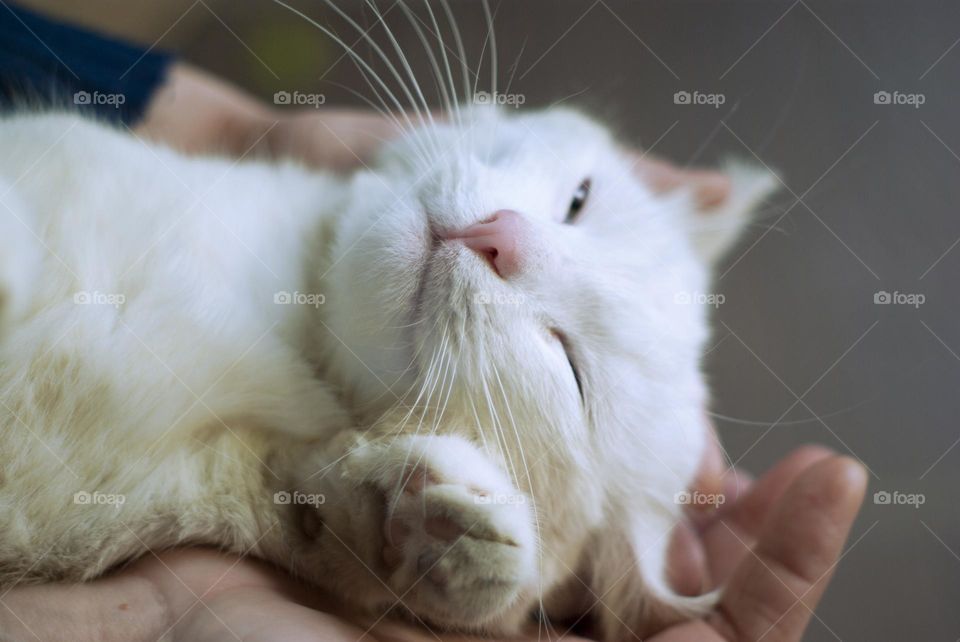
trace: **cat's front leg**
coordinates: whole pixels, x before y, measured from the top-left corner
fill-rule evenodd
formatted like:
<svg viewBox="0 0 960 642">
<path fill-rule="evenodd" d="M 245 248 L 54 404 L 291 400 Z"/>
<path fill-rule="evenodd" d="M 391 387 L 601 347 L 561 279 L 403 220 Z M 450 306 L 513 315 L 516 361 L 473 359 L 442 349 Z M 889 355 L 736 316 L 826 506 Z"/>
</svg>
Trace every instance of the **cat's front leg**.
<svg viewBox="0 0 960 642">
<path fill-rule="evenodd" d="M 504 634 L 514 633 L 526 619 L 537 587 L 536 539 L 531 506 L 503 472 L 470 442 L 455 436 L 386 436 L 371 441 L 353 431 L 339 435 L 319 456 L 293 457 L 289 486 L 275 491 L 282 522 L 290 535 L 294 570 L 331 589 L 337 595 L 376 612 L 395 606 L 435 625 Z"/>
</svg>

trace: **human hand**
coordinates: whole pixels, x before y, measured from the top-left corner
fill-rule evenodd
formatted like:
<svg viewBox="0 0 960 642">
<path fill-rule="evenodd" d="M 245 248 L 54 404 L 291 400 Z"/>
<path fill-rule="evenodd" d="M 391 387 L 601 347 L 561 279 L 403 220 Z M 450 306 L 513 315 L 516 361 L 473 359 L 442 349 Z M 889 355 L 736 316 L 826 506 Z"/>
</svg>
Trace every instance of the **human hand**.
<svg viewBox="0 0 960 642">
<path fill-rule="evenodd" d="M 867 476 L 861 464 L 818 447 L 806 447 L 793 452 L 755 483 L 736 473 L 728 474 L 722 487 L 728 502 L 712 514 L 695 516 L 693 526 L 678 530 L 672 543 L 671 558 L 675 586 L 692 594 L 721 584 L 725 587 L 718 607 L 704 619 L 677 625 L 651 638 L 651 642 L 710 642 L 752 640 L 783 642 L 800 640 L 812 614 L 827 585 L 865 493 Z M 703 492 L 716 492 L 720 480 L 711 464 L 700 477 Z"/>
<path fill-rule="evenodd" d="M 729 501 L 714 513 L 692 516 L 692 526 L 677 531 L 670 554 L 676 587 L 690 593 L 725 582 L 724 596 L 716 610 L 701 620 L 679 624 L 651 638 L 651 642 L 712 642 L 748 640 L 798 641 L 826 585 L 864 493 L 867 478 L 859 464 L 821 448 L 809 447 L 795 451 L 754 484 L 739 474 L 720 475 L 723 468 L 717 447 L 712 447 L 694 489 L 713 493 L 720 487 Z M 438 638 L 424 629 L 393 621 L 342 617 L 343 609 L 331 600 L 263 562 L 200 548 L 169 551 L 146 557 L 120 572 L 80 586 L 56 584 L 17 588 L 3 596 L 0 626 L 10 640 L 155 640 L 160 639 L 208 641 L 244 639 L 250 641 L 283 639 L 293 642 L 332 641 L 354 642 L 362 637 L 393 642 L 427 642 Z M 441 642 L 471 639 L 446 635 Z M 562 632 L 554 631 L 544 635 L 550 640 Z"/>
<path fill-rule="evenodd" d="M 165 83 L 157 90 L 143 119 L 133 130 L 136 135 L 166 144 L 187 153 L 220 153 L 235 157 L 260 156 L 296 159 L 306 164 L 331 170 L 349 170 L 366 164 L 383 142 L 396 136 L 398 130 L 392 120 L 371 110 L 328 108 L 281 109 L 260 101 L 211 74 L 183 63 L 175 63 L 169 71 Z"/>
</svg>

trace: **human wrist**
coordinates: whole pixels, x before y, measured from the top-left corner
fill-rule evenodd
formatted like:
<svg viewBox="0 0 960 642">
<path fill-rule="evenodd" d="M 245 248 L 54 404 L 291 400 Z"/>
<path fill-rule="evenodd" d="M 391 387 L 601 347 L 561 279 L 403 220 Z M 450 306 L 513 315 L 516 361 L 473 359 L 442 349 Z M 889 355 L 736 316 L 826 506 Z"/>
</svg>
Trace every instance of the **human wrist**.
<svg viewBox="0 0 960 642">
<path fill-rule="evenodd" d="M 169 613 L 159 592 L 146 580 L 136 577 L 118 575 L 83 584 L 52 584 L 23 586 L 12 589 L 3 598 L 4 609 L 0 609 L 0 627 L 3 642 L 15 642 L 41 640 L 53 642 L 115 642 L 138 642 L 158 639 L 170 625 Z"/>
<path fill-rule="evenodd" d="M 157 89 L 143 119 L 135 128 L 136 133 L 189 153 L 203 153 L 218 152 L 233 155 L 244 154 L 276 121 L 275 109 L 206 72 L 182 63 L 177 63 L 169 70 L 165 83 Z"/>
</svg>

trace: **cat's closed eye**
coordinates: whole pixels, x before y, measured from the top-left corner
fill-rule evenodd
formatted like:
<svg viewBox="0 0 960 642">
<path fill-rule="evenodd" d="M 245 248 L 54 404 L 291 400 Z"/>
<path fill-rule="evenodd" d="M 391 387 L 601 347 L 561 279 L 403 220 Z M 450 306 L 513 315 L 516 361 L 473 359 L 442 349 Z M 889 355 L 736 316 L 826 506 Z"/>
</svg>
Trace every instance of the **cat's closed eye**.
<svg viewBox="0 0 960 642">
<path fill-rule="evenodd" d="M 563 333 L 556 329 L 551 329 L 550 333 L 559 343 L 564 352 L 574 378 L 581 400 L 584 401 L 584 394 L 582 382 L 579 371 L 575 364 L 567 337 Z"/>
<path fill-rule="evenodd" d="M 591 183 L 590 179 L 586 177 L 577 188 L 574 193 L 564 221 L 565 224 L 572 224 L 576 221 L 585 205 L 590 193 Z"/>
</svg>

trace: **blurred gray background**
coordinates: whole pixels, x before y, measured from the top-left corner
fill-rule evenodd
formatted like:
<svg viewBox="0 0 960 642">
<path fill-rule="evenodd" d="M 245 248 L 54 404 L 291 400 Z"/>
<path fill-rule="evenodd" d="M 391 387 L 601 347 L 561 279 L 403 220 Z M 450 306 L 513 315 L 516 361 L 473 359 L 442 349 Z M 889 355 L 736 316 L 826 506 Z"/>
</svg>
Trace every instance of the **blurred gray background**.
<svg viewBox="0 0 960 642">
<path fill-rule="evenodd" d="M 711 164 L 731 154 L 777 168 L 787 185 L 724 264 L 716 291 L 725 294 L 707 364 L 716 399 L 717 422 L 731 458 L 753 472 L 760 471 L 801 443 L 820 442 L 860 459 L 872 470 L 871 489 L 832 584 L 808 632 L 808 640 L 957 640 L 960 636 L 960 514 L 956 505 L 960 480 L 960 326 L 955 292 L 960 271 L 960 122 L 955 113 L 960 100 L 960 3 L 899 1 L 681 2 L 610 0 L 493 0 L 501 84 L 525 96 L 528 107 L 566 99 L 614 123 L 627 143 L 654 147 L 655 153 L 684 164 Z M 304 21 L 267 0 L 227 1 L 35 0 L 26 4 L 171 50 L 269 99 L 275 90 L 323 91 L 329 104 L 360 104 L 341 84 L 363 93 L 366 88 L 336 45 Z M 479 2 L 454 0 L 452 4 L 464 36 L 471 66 L 476 68 L 487 31 Z M 387 16 L 422 78 L 428 78 L 419 44 L 397 10 Z M 318 0 L 294 4 L 354 42 L 357 37 Z M 922 493 L 921 506 L 874 504 L 874 492 Z M 677 91 L 723 94 L 722 106 L 674 104 Z M 924 295 L 923 305 L 874 304 L 877 292 Z M 374 16 L 358 2 L 337 2 L 361 23 L 371 25 Z M 897 99 L 924 104 L 876 104 L 879 90 Z M 487 88 L 489 68 L 485 63 L 480 88 Z"/>
</svg>

